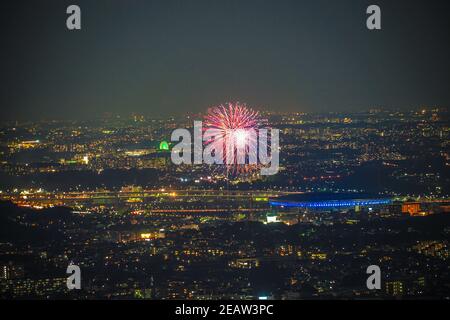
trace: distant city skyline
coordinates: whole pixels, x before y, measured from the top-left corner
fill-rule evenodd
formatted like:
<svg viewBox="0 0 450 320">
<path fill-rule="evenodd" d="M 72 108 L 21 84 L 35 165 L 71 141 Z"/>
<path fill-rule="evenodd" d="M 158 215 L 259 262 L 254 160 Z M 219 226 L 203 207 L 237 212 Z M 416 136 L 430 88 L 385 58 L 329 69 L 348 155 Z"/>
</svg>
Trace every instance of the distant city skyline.
<svg viewBox="0 0 450 320">
<path fill-rule="evenodd" d="M 450 300 L 450 175 L 450 125 L 449 0 L 183 0 L 5 0 L 0 2 L 0 265 L 0 300 L 146 300 L 172 318 L 187 316 L 244 315 L 284 317 L 288 300 L 428 300 Z"/>
<path fill-rule="evenodd" d="M 450 296 L 449 242 L 450 218 L 449 135 L 448 110 L 399 112 L 381 111 L 346 114 L 265 114 L 267 123 L 280 130 L 279 161 L 276 174 L 263 175 L 261 170 L 207 164 L 194 164 L 188 160 L 182 166 L 172 158 L 178 144 L 170 138 L 175 128 L 185 128 L 197 118 L 156 120 L 139 117 L 106 118 L 101 121 L 31 121 L 0 125 L 0 299 L 85 299 L 218 300 L 278 300 L 333 299 L 342 300 L 383 299 L 448 300 Z M 226 110 L 219 108 L 204 117 L 205 128 L 222 128 L 228 132 L 235 122 L 246 128 L 256 128 L 263 124 L 253 112 L 234 106 Z M 182 154 L 191 153 L 189 142 Z M 378 273 L 378 281 L 370 282 L 374 274 Z M 275 141 L 271 138 L 271 154 Z M 234 119 L 229 123 L 220 119 Z"/>
<path fill-rule="evenodd" d="M 450 103 L 449 56 L 448 32 L 450 4 L 446 1 L 376 1 L 382 11 L 382 30 L 371 31 L 366 28 L 366 9 L 371 1 L 204 1 L 187 2 L 173 1 L 80 1 L 76 3 L 82 10 L 82 30 L 70 31 L 65 27 L 67 1 L 42 1 L 38 3 L 21 1 L 1 2 L 0 7 L 1 35 L 3 43 L 0 59 L 0 116 L 2 120 L 77 119 L 97 118 L 106 112 L 117 114 L 137 113 L 156 116 L 204 112 L 208 107 L 229 101 L 240 101 L 258 109 L 289 112 L 354 111 L 376 107 L 408 109 L 423 106 L 449 107 Z"/>
</svg>

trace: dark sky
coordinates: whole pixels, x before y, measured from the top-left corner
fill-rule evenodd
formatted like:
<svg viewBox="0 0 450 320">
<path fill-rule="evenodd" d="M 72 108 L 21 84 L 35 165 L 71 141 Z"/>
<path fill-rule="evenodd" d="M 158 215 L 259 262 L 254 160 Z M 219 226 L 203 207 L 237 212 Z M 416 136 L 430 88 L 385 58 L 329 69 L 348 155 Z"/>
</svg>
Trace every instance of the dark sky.
<svg viewBox="0 0 450 320">
<path fill-rule="evenodd" d="M 272 1 L 256 0 L 157 0 L 102 0 L 40 1 L 2 0 L 0 4 L 0 116 L 2 120 L 70 118 L 97 118 L 105 112 L 121 113 L 137 112 L 152 116 L 182 114 L 201 111 L 212 105 L 228 101 L 241 101 L 258 108 L 288 111 L 339 111 L 367 109 L 374 106 L 407 108 L 425 105 L 450 106 L 449 34 L 450 26 L 450 0 L 411 1 L 281 0 Z M 82 31 L 66 30 L 66 6 L 77 3 L 82 9 Z M 366 9 L 369 4 L 379 4 L 382 10 L 382 31 L 366 30 Z"/>
</svg>

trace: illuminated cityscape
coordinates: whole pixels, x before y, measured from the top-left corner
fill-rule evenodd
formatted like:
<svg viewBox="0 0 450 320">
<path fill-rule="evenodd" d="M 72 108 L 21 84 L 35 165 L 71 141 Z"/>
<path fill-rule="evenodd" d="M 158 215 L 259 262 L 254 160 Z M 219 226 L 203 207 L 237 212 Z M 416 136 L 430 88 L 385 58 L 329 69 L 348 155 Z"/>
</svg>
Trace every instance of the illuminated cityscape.
<svg viewBox="0 0 450 320">
<path fill-rule="evenodd" d="M 0 129 L 1 141 L 1 294 L 2 298 L 162 299 L 256 299 L 262 295 L 274 299 L 449 297 L 449 283 L 440 279 L 449 279 L 449 177 L 445 173 L 450 164 L 448 152 L 449 132 L 446 109 L 422 108 L 408 113 L 378 110 L 349 114 L 263 113 L 269 122 L 281 130 L 281 170 L 276 176 L 242 175 L 227 177 L 220 171 L 212 171 L 205 165 L 174 165 L 170 159 L 170 132 L 177 127 L 190 126 L 187 118 L 151 119 L 141 115 L 100 119 L 95 122 L 30 122 L 6 124 Z M 365 286 L 365 267 L 376 263 L 385 271 L 382 290 L 370 291 Z M 71 261 L 83 269 L 82 290 L 67 290 L 65 269 Z"/>
<path fill-rule="evenodd" d="M 100 305 L 100 317 L 130 317 L 141 306 L 149 316 L 163 319 L 244 318 L 290 319 L 294 316 L 317 315 L 328 310 L 335 318 L 338 304 L 344 307 L 343 318 L 397 315 L 378 306 L 390 303 L 404 319 L 419 309 L 428 317 L 450 299 L 450 36 L 450 0 L 343 0 L 152 0 L 138 1 L 106 0 L 46 1 L 4 0 L 0 2 L 0 303 L 12 309 L 1 314 L 19 316 L 22 310 L 45 316 L 90 315 L 80 304 Z M 45 302 L 23 300 L 65 300 L 59 313 Z M 43 312 L 36 311 L 35 304 L 43 304 Z M 364 303 L 361 313 L 353 307 Z"/>
</svg>

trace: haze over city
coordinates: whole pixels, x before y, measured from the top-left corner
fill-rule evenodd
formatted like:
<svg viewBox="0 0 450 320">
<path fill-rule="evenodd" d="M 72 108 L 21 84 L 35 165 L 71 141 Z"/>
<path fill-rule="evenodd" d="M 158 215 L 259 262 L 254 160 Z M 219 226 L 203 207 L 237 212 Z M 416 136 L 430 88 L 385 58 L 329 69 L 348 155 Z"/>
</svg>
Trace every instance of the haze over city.
<svg viewBox="0 0 450 320">
<path fill-rule="evenodd" d="M 446 107 L 450 101 L 448 70 L 450 53 L 447 34 L 449 27 L 448 1 L 434 1 L 431 7 L 427 1 L 377 1 L 382 8 L 382 30 L 368 31 L 365 24 L 365 11 L 371 1 L 254 1 L 129 1 L 105 0 L 76 2 L 82 9 L 82 29 L 74 32 L 65 29 L 65 8 L 71 3 L 67 1 L 40 1 L 38 5 L 21 0 L 0 3 L 1 38 L 3 42 L 0 60 L 0 119 L 6 120 L 53 119 L 93 119 L 107 112 L 123 115 L 130 111 L 147 115 L 184 115 L 188 112 L 200 112 L 211 106 L 230 101 L 241 101 L 258 108 L 288 112 L 359 111 L 375 107 L 408 109 L 423 106 Z"/>
</svg>

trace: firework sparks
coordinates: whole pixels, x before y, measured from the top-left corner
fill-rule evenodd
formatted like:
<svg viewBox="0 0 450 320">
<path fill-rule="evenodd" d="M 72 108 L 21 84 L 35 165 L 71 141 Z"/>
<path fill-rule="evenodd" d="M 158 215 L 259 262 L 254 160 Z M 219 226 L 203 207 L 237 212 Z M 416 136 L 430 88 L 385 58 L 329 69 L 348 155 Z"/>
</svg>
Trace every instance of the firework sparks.
<svg viewBox="0 0 450 320">
<path fill-rule="evenodd" d="M 247 173 L 258 167 L 254 164 L 249 164 L 249 158 L 257 157 L 257 138 L 256 134 L 262 123 L 258 112 L 246 107 L 247 106 L 237 103 L 228 103 L 228 104 L 208 109 L 208 114 L 204 117 L 205 145 L 210 146 L 216 150 L 221 150 L 221 155 L 227 171 L 233 173 Z M 213 136 L 208 134 L 212 128 L 217 133 Z"/>
</svg>

